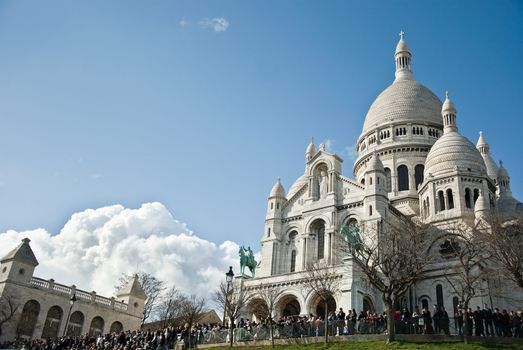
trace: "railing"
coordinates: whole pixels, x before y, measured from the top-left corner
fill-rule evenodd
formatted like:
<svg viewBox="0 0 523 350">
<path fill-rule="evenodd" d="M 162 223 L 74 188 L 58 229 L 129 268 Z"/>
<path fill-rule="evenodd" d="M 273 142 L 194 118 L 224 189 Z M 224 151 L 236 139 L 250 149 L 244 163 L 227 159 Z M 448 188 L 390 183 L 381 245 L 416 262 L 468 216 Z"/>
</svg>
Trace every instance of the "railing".
<svg viewBox="0 0 523 350">
<path fill-rule="evenodd" d="M 330 336 L 354 334 L 380 334 L 384 332 L 386 328 L 385 322 L 372 321 L 364 319 L 358 322 L 333 321 L 328 324 L 327 331 Z M 318 322 L 308 323 L 299 323 L 280 325 L 273 325 L 273 335 L 275 339 L 282 339 L 312 337 L 321 337 L 325 335 L 325 326 L 324 322 Z M 240 341 L 271 340 L 270 327 L 262 324 L 251 329 L 237 328 L 233 330 L 233 341 L 236 342 Z M 224 343 L 229 341 L 230 334 L 228 329 L 222 329 L 220 330 L 210 330 L 199 335 L 197 341 L 201 343 L 209 344 L 214 343 Z"/>
<path fill-rule="evenodd" d="M 108 298 L 98 295 L 94 292 L 89 292 L 77 289 L 75 286 L 68 286 L 60 284 L 55 283 L 53 279 L 47 280 L 35 277 L 32 277 L 30 283 L 34 288 L 41 289 L 50 290 L 54 292 L 68 297 L 75 294 L 77 299 L 90 303 L 94 303 L 122 311 L 128 311 L 128 305 L 122 302 L 116 301 L 112 298 Z"/>
</svg>

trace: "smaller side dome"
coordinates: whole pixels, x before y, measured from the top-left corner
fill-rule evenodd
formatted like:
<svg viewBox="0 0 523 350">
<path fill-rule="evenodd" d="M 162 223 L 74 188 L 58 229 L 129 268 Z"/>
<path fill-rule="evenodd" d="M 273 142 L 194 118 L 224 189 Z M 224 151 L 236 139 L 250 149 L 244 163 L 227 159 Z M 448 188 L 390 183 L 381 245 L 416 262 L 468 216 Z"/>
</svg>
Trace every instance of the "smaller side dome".
<svg viewBox="0 0 523 350">
<path fill-rule="evenodd" d="M 366 168 L 366 172 L 374 172 L 378 171 L 382 172 L 384 171 L 384 167 L 382 162 L 379 158 L 375 152 L 374 152 L 369 161 Z"/>
<path fill-rule="evenodd" d="M 444 123 L 444 133 L 434 144 L 427 155 L 425 163 L 424 177 L 427 178 L 431 175 L 437 176 L 444 173 L 460 169 L 478 175 L 483 176 L 487 174 L 484 160 L 480 153 L 472 143 L 465 137 L 459 133 L 456 124 L 456 109 L 449 97 L 447 92 L 445 102 L 442 108 L 442 115 Z"/>
<path fill-rule="evenodd" d="M 484 212 L 490 210 L 490 206 L 485 196 L 483 195 L 483 191 L 480 191 L 479 195 L 477 199 L 474 207 L 474 211 L 476 215 L 479 213 Z"/>
<path fill-rule="evenodd" d="M 490 149 L 489 145 L 486 140 L 482 131 L 480 131 L 480 135 L 476 145 L 476 147 L 481 154 L 484 160 L 488 175 L 492 180 L 497 181 L 498 167 L 493 159 L 490 154 Z"/>
<path fill-rule="evenodd" d="M 270 197 L 280 197 L 285 198 L 285 191 L 281 183 L 280 178 L 278 178 L 270 193 Z"/>
<path fill-rule="evenodd" d="M 446 91 L 445 94 L 446 98 L 442 106 L 442 114 L 450 113 L 457 114 L 457 111 L 455 106 L 449 96 L 448 91 Z"/>
<path fill-rule="evenodd" d="M 503 163 L 500 159 L 500 163 L 499 168 L 497 174 L 498 179 L 505 179 L 509 178 L 509 174 L 507 170 L 503 165 Z"/>
<path fill-rule="evenodd" d="M 312 159 L 317 152 L 316 147 L 314 143 L 314 139 L 312 137 L 311 141 L 307 147 L 305 154 L 306 155 L 306 159 L 308 160 Z"/>
</svg>

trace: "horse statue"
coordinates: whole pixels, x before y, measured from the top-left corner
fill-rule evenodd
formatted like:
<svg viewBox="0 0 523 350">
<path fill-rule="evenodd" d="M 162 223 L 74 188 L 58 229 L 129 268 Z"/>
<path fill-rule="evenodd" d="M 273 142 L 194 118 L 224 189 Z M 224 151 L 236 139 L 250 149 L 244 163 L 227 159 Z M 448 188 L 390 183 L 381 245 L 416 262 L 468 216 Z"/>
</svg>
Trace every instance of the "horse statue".
<svg viewBox="0 0 523 350">
<path fill-rule="evenodd" d="M 252 251 L 250 247 L 247 248 L 247 249 L 243 246 L 241 246 L 239 251 L 240 261 L 240 271 L 243 276 L 245 267 L 248 267 L 250 271 L 253 278 L 255 277 L 255 272 L 257 263 L 255 259 Z"/>
</svg>

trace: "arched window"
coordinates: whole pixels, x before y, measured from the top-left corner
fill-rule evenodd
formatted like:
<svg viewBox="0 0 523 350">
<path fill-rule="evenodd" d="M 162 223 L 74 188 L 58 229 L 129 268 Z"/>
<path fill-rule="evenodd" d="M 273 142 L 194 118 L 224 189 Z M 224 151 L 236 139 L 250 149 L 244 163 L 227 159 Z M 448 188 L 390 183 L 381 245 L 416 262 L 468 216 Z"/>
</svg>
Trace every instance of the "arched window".
<svg viewBox="0 0 523 350">
<path fill-rule="evenodd" d="M 474 195 L 473 200 L 474 198 L 474 204 L 475 204 L 479 196 L 479 191 L 478 189 L 474 189 Z"/>
<path fill-rule="evenodd" d="M 441 283 L 436 286 L 436 298 L 438 307 L 442 307 L 444 306 L 443 291 Z"/>
<path fill-rule="evenodd" d="M 454 315 L 456 315 L 458 311 L 459 303 L 459 298 L 456 296 L 454 296 L 453 299 L 453 307 Z"/>
<path fill-rule="evenodd" d="M 418 188 L 418 186 L 422 184 L 424 179 L 424 165 L 420 164 L 419 164 L 415 166 L 415 184 L 417 190 Z"/>
<path fill-rule="evenodd" d="M 103 334 L 104 324 L 104 319 L 99 316 L 97 316 L 92 319 L 88 335 L 93 336 L 97 336 Z"/>
<path fill-rule="evenodd" d="M 119 333 L 123 330 L 123 326 L 121 322 L 117 321 L 116 321 L 114 322 L 113 322 L 110 328 L 110 333 Z"/>
<path fill-rule="evenodd" d="M 369 207 L 369 215 L 372 216 L 373 214 L 373 209 L 371 204 Z"/>
<path fill-rule="evenodd" d="M 316 234 L 317 240 L 317 258 L 319 259 L 323 259 L 324 257 L 325 241 L 325 222 L 322 220 L 316 220 L 311 226 L 311 232 Z"/>
<path fill-rule="evenodd" d="M 385 168 L 384 171 L 385 171 L 386 179 L 386 190 L 387 192 L 391 192 L 392 191 L 391 176 L 391 172 L 390 168 Z"/>
<path fill-rule="evenodd" d="M 78 336 L 83 333 L 82 332 L 83 325 L 84 321 L 84 315 L 80 311 L 76 311 L 71 314 L 66 332 L 66 335 L 77 336 Z"/>
<path fill-rule="evenodd" d="M 438 193 L 439 205 L 439 211 L 444 211 L 445 209 L 445 200 L 443 191 L 439 191 Z"/>
<path fill-rule="evenodd" d="M 471 192 L 469 188 L 466 188 L 465 191 L 465 202 L 466 208 L 471 208 Z"/>
<path fill-rule="evenodd" d="M 49 309 L 47 315 L 46 319 L 42 333 L 42 338 L 53 338 L 57 337 L 60 329 L 60 325 L 62 320 L 63 310 L 59 306 L 55 305 Z"/>
<path fill-rule="evenodd" d="M 428 300 L 426 299 L 422 299 L 422 307 L 423 309 L 427 309 L 428 311 Z"/>
<path fill-rule="evenodd" d="M 18 325 L 16 333 L 19 336 L 25 336 L 31 338 L 33 337 L 33 335 L 37 321 L 40 310 L 40 304 L 35 300 L 30 300 L 24 305 L 20 319 Z"/>
<path fill-rule="evenodd" d="M 295 272 L 296 262 L 296 250 L 292 250 L 291 254 L 290 271 L 291 272 Z"/>
<path fill-rule="evenodd" d="M 398 190 L 400 191 L 409 190 L 409 182 L 408 169 L 406 165 L 401 165 L 397 168 L 398 178 Z"/>
<path fill-rule="evenodd" d="M 267 233 L 268 237 L 270 237 L 271 233 L 271 229 L 269 226 Z"/>
<path fill-rule="evenodd" d="M 448 208 L 449 209 L 453 209 L 454 207 L 453 194 L 451 189 L 447 189 L 446 194 L 447 192 Z"/>
</svg>

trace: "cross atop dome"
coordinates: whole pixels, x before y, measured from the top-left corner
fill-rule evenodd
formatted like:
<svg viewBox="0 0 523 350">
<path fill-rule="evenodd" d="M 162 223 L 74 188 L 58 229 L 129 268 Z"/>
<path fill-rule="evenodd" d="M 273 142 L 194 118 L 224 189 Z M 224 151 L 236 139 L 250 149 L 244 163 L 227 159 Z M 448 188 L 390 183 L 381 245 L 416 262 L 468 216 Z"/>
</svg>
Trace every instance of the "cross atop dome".
<svg viewBox="0 0 523 350">
<path fill-rule="evenodd" d="M 405 32 L 402 29 L 399 34 L 400 38 L 399 42 L 397 44 L 395 51 L 396 73 L 396 80 L 402 80 L 406 79 L 408 80 L 412 79 L 411 60 L 411 54 L 410 49 L 407 43 L 404 39 Z"/>
</svg>

